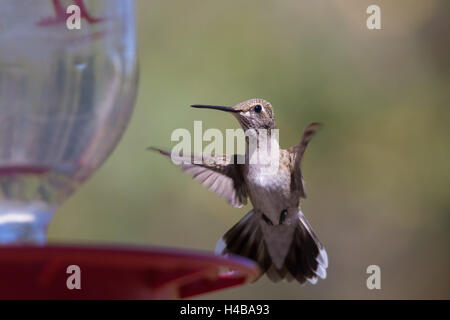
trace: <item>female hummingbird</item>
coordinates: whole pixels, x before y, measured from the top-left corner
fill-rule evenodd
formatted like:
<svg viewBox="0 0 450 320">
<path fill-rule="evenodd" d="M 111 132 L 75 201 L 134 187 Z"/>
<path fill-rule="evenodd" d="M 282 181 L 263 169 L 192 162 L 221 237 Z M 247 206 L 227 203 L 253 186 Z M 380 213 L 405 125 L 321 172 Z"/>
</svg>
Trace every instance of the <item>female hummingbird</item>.
<svg viewBox="0 0 450 320">
<path fill-rule="evenodd" d="M 251 149 L 247 137 L 245 161 L 238 163 L 236 154 L 227 161 L 222 157 L 216 157 L 209 155 L 204 155 L 199 163 L 192 161 L 192 157 L 182 156 L 181 168 L 199 182 L 228 201 L 233 207 L 240 207 L 247 203 L 248 197 L 254 207 L 218 241 L 215 252 L 219 254 L 234 254 L 246 257 L 256 261 L 261 269 L 274 282 L 284 279 L 290 281 L 294 279 L 301 283 L 307 281 L 316 284 L 318 277 L 325 279 L 328 260 L 326 251 L 304 216 L 300 207 L 300 199 L 306 197 L 301 170 L 301 161 L 306 148 L 313 135 L 321 125 L 312 122 L 304 131 L 302 138 L 298 144 L 286 150 L 280 149 L 277 140 L 271 132 L 275 129 L 274 113 L 271 103 L 262 99 L 251 99 L 231 107 L 204 105 L 192 105 L 192 107 L 213 109 L 227 112 L 236 117 L 244 131 L 251 130 L 256 138 L 256 149 L 268 140 L 269 149 L 277 151 L 269 154 L 278 166 L 276 170 L 268 171 L 266 165 L 249 162 Z M 150 148 L 170 157 L 171 153 L 154 147 Z M 262 131 L 269 134 L 262 141 Z"/>
</svg>

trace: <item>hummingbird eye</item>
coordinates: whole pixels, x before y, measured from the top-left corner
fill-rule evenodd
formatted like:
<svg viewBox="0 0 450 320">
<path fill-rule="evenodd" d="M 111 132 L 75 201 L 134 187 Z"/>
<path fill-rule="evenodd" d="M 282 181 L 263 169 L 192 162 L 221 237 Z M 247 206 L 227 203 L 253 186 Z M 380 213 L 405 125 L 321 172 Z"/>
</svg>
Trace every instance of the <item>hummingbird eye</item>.
<svg viewBox="0 0 450 320">
<path fill-rule="evenodd" d="M 258 104 L 259 105 L 255 105 L 254 107 L 254 111 L 257 113 L 260 113 L 262 110 L 262 106 Z"/>
</svg>

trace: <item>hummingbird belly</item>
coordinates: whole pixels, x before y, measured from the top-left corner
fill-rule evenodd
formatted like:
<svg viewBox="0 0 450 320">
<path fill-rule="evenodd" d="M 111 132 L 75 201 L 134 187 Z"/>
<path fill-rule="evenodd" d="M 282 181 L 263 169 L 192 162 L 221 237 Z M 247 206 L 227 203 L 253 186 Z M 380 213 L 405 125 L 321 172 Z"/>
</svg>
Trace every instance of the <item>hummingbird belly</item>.
<svg viewBox="0 0 450 320">
<path fill-rule="evenodd" d="M 250 166 L 246 181 L 250 199 L 255 209 L 265 215 L 274 225 L 279 224 L 280 216 L 284 210 L 288 210 L 292 207 L 290 183 L 291 177 L 289 170 L 281 166 L 277 172 L 271 173 L 264 172 L 264 169 L 258 166 Z"/>
</svg>

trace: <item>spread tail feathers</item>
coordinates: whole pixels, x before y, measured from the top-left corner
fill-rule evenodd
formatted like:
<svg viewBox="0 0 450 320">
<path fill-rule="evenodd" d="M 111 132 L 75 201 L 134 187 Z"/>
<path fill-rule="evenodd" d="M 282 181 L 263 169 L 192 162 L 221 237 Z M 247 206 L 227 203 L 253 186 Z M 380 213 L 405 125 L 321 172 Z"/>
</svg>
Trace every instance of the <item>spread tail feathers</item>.
<svg viewBox="0 0 450 320">
<path fill-rule="evenodd" d="M 248 213 L 221 238 L 216 245 L 215 252 L 219 254 L 234 254 L 246 257 L 257 262 L 263 273 L 266 273 L 270 280 L 275 282 L 285 278 L 289 281 L 295 279 L 302 284 L 307 280 L 314 284 L 317 282 L 318 277 L 325 279 L 328 262 L 327 254 L 325 250 L 301 212 L 299 212 L 291 244 L 283 264 L 280 269 L 274 264 L 266 245 L 261 227 L 261 215 L 252 210 Z"/>
</svg>

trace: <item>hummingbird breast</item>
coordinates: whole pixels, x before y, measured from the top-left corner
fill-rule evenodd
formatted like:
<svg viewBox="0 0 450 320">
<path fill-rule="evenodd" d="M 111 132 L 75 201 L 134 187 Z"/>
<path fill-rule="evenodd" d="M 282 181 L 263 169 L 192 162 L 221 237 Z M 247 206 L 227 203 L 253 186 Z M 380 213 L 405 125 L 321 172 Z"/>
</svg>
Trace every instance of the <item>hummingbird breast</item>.
<svg viewBox="0 0 450 320">
<path fill-rule="evenodd" d="M 279 224 L 280 214 L 285 210 L 291 212 L 293 208 L 297 209 L 299 202 L 298 197 L 292 194 L 291 187 L 290 156 L 286 150 L 280 150 L 279 162 L 276 168 L 268 168 L 268 166 L 256 164 L 255 165 L 249 164 L 247 168 L 245 176 L 249 197 L 255 209 L 263 214 L 270 219 L 273 224 Z"/>
</svg>

